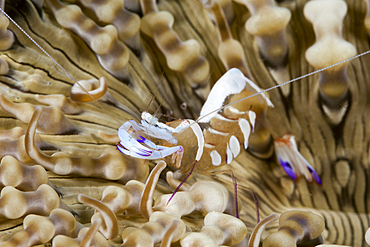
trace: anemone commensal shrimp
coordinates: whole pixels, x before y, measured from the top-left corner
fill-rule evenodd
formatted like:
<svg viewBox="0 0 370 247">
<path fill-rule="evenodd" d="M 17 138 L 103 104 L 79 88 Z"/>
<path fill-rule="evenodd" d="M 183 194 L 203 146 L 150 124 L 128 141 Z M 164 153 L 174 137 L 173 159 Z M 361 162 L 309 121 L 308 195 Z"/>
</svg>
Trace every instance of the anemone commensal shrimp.
<svg viewBox="0 0 370 247">
<path fill-rule="evenodd" d="M 187 174 L 194 164 L 194 172 L 205 172 L 221 165 L 228 164 L 239 155 L 242 146 L 247 149 L 251 133 L 257 128 L 257 131 L 264 131 L 263 121 L 257 121 L 262 119 L 269 107 L 273 107 L 272 101 L 263 93 L 242 102 L 244 104 L 233 104 L 236 98 L 240 98 L 239 94 L 245 97 L 262 91 L 238 69 L 234 68 L 226 72 L 215 84 L 201 110 L 200 115 L 197 121 L 189 120 L 179 120 L 163 124 L 147 112 L 143 112 L 141 122 L 137 123 L 133 120 L 128 121 L 119 128 L 118 133 L 121 141 L 117 145 L 118 150 L 127 155 L 138 158 L 155 160 L 171 156 L 168 162 Z M 280 163 L 289 176 L 295 180 L 303 174 L 309 182 L 315 181 L 316 183 L 322 184 L 318 174 L 299 152 L 293 136 L 275 139 L 276 154 Z M 203 131 L 199 124 L 207 124 Z"/>
<path fill-rule="evenodd" d="M 278 128 L 282 127 L 282 132 L 275 136 L 281 136 L 288 131 L 296 135 L 297 143 L 302 153 L 320 173 L 320 177 L 325 178 L 324 187 L 320 188 L 314 185 L 307 187 L 305 181 L 294 183 L 284 175 L 282 175 L 281 169 L 272 162 L 272 160 L 256 162 L 256 165 L 267 164 L 268 170 L 261 166 L 253 170 L 253 165 L 246 167 L 247 169 L 236 171 L 241 171 L 248 170 L 245 172 L 240 172 L 238 180 L 249 184 L 251 180 L 254 188 L 258 187 L 257 191 L 261 198 L 262 203 L 275 212 L 286 210 L 286 206 L 292 206 L 301 205 L 307 207 L 318 209 L 333 210 L 331 214 L 334 217 L 328 216 L 329 214 L 323 213 L 330 223 L 326 226 L 331 229 L 330 222 L 334 222 L 334 229 L 336 223 L 348 219 L 352 221 L 348 224 L 342 224 L 347 226 L 351 226 L 351 229 L 345 229 L 341 232 L 341 226 L 333 230 L 334 234 L 330 231 L 328 239 L 338 238 L 347 239 L 358 239 L 359 226 L 362 221 L 362 229 L 368 225 L 367 221 L 368 217 L 362 217 L 364 212 L 367 216 L 366 205 L 366 200 L 362 200 L 361 195 L 367 196 L 366 177 L 362 171 L 367 169 L 367 159 L 361 158 L 367 155 L 360 156 L 367 151 L 362 148 L 361 141 L 367 141 L 366 136 L 363 140 L 357 136 L 363 136 L 361 131 L 365 129 L 359 128 L 360 124 L 347 124 L 349 123 L 358 122 L 357 112 L 354 114 L 353 108 L 357 108 L 362 105 L 355 100 L 364 102 L 363 93 L 358 93 L 358 91 L 363 92 L 368 92 L 365 90 L 358 90 L 362 85 L 366 85 L 363 80 L 356 80 L 354 86 L 352 86 L 350 93 L 353 96 L 348 108 L 349 113 L 343 121 L 343 125 L 344 134 L 336 136 L 344 139 L 337 144 L 337 138 L 334 145 L 334 138 L 330 139 L 332 133 L 330 128 L 323 129 L 327 127 L 326 122 L 319 116 L 327 114 L 327 109 L 323 112 L 316 111 L 321 107 L 323 102 L 312 96 L 317 93 L 314 89 L 315 82 L 317 77 L 310 78 L 305 84 L 291 86 L 291 94 L 287 99 L 282 96 L 280 90 L 277 90 L 270 95 L 271 99 L 274 103 L 278 113 L 282 118 L 276 117 L 276 121 L 283 119 L 288 123 L 285 128 L 284 124 L 279 124 Z M 302 1 L 295 1 L 298 7 L 290 9 L 293 13 L 293 17 L 290 25 L 291 29 L 287 30 L 291 39 L 292 43 L 297 42 L 294 46 L 289 45 L 289 64 L 292 78 L 298 75 L 309 72 L 311 68 L 309 65 L 301 65 L 306 63 L 303 58 L 303 54 L 309 44 L 314 42 L 312 35 L 307 34 L 307 30 L 311 30 L 311 24 L 306 21 L 300 22 L 300 24 L 295 24 L 298 18 L 304 19 L 303 15 L 299 13 L 303 10 L 303 5 Z M 252 79 L 262 87 L 266 88 L 275 84 L 269 82 L 264 83 L 266 79 L 271 77 L 263 75 L 265 67 L 262 62 L 266 57 L 261 58 L 257 51 L 257 63 L 253 59 L 248 65 L 248 67 L 255 66 L 262 69 L 255 70 L 250 73 Z M 246 39 L 251 40 L 249 36 L 245 37 L 242 33 L 239 37 L 239 31 L 245 30 L 239 27 L 244 24 L 244 20 L 238 20 L 237 27 L 237 36 L 233 35 L 236 40 L 242 40 L 244 50 L 240 54 L 245 53 L 249 59 L 251 45 L 248 46 L 250 42 L 245 42 Z M 186 11 L 186 5 L 191 5 L 190 1 L 160 1 L 161 5 L 169 6 L 170 12 L 178 5 Z M 366 74 L 366 70 L 359 69 L 362 61 L 357 61 L 351 65 L 354 69 L 349 69 L 350 73 L 355 70 L 355 77 L 362 78 L 360 70 Z M 220 77 L 221 73 L 225 71 L 222 66 L 219 66 L 220 70 L 217 70 L 213 63 L 211 67 L 214 78 L 210 81 L 214 81 Z M 236 163 L 246 157 L 254 161 L 254 157 L 247 152 L 243 152 L 243 155 L 239 155 L 238 161 L 231 164 L 234 168 Z M 319 98 L 325 98 L 325 104 L 329 106 L 333 104 L 328 104 L 328 93 L 323 86 Z M 347 4 L 351 6 L 349 9 L 354 10 L 347 15 L 349 16 L 360 9 L 360 5 L 353 6 L 351 1 Z M 359 40 L 361 39 L 351 39 L 351 35 L 357 33 L 360 21 L 356 21 L 356 32 L 350 32 L 349 41 Z M 46 39 L 49 44 L 57 46 L 57 43 L 48 40 L 49 35 L 44 36 L 40 34 L 41 39 Z M 175 112 L 174 116 L 185 118 L 189 118 L 196 115 L 182 115 Z M 110 92 L 114 91 L 111 78 L 107 77 L 109 85 Z M 176 12 L 172 12 L 174 16 L 176 16 L 174 28 L 178 30 L 178 20 Z M 249 147 L 252 151 L 253 142 L 251 134 L 249 141 Z M 367 50 L 367 44 L 357 50 L 361 51 Z M 207 53 L 213 51 L 209 45 L 207 46 Z M 347 27 L 353 23 L 346 22 L 342 24 Z M 327 144 L 320 153 L 321 144 Z M 336 217 L 340 214 L 344 214 L 350 217 Z M 149 38 L 145 36 L 145 42 L 153 37 L 148 34 Z M 348 240 L 347 245 L 353 244 L 353 240 Z M 33 30 L 37 30 L 34 25 L 30 24 L 30 26 Z M 83 73 L 76 73 L 72 71 L 75 76 L 79 76 Z M 354 143 L 357 145 L 353 148 L 355 152 L 350 151 Z M 304 35 L 296 30 L 305 30 Z M 144 109 L 146 106 L 140 106 L 135 109 Z M 356 135 L 350 136 L 351 131 L 355 131 Z M 271 194 L 275 195 L 277 199 L 271 199 Z M 324 141 L 321 142 L 319 137 L 324 136 Z M 337 239 L 338 244 L 346 242 Z M 99 78 L 100 74 L 90 73 Z M 20 42 L 26 46 L 25 41 L 21 39 Z M 300 58 L 299 62 L 291 58 L 292 54 L 294 59 Z M 114 132 L 118 129 L 119 126 L 114 126 Z M 14 67 L 14 63 L 10 63 L 10 68 Z M 32 11 L 26 13 L 27 16 L 32 14 Z M 320 119 L 324 124 L 317 124 Z M 190 106 L 188 101 L 185 100 L 178 103 L 186 102 Z M 247 172 L 254 175 L 245 176 Z M 324 81 L 329 81 L 325 75 Z M 168 104 L 162 108 L 168 109 Z M 315 134 L 321 130 L 322 131 L 319 135 Z M 357 18 L 361 19 L 361 15 L 357 15 Z M 336 107 L 342 110 L 347 108 L 344 107 L 340 108 Z M 364 114 L 362 119 L 367 119 Z M 238 4 L 237 7 L 245 7 Z M 200 34 L 204 37 L 201 31 L 197 34 Z M 340 50 L 340 54 L 346 53 Z M 151 109 L 150 112 L 154 112 L 155 109 Z M 281 173 L 275 173 L 277 169 Z M 20 38 L 19 32 L 16 37 Z M 198 13 L 192 9 L 191 12 Z M 186 21 L 191 20 L 191 18 L 187 18 Z M 349 38 L 345 33 L 344 37 Z M 336 220 L 330 221 L 333 217 Z M 331 11 L 331 13 L 336 13 L 336 11 Z M 209 29 L 209 34 L 213 30 Z M 52 71 L 49 67 L 47 71 Z M 163 6 L 159 9 L 164 10 Z M 314 3 L 319 1 L 310 1 Z M 127 119 L 122 118 L 124 122 Z M 107 131 L 108 134 L 113 131 Z M 267 194 L 266 198 L 262 197 Z M 306 104 L 309 100 L 310 104 Z M 356 141 L 348 141 L 350 140 L 358 140 Z M 44 4 L 44 9 L 47 8 Z M 70 67 L 67 68 L 70 72 Z M 344 123 L 347 127 L 344 128 Z M 50 16 L 46 14 L 43 16 Z M 26 54 L 24 50 L 22 53 Z M 265 56 L 266 52 L 262 54 Z M 193 112 L 200 112 L 198 110 Z M 365 150 L 364 152 L 358 150 Z M 323 23 L 329 23 L 324 21 Z M 209 55 L 206 57 L 209 59 Z M 19 61 L 15 59 L 13 61 Z M 310 158 L 310 152 L 312 155 Z M 348 169 L 342 169 L 343 167 Z M 338 230 L 338 234 L 335 234 Z M 268 172 L 263 172 L 267 170 Z M 335 241 L 327 240 L 333 242 Z M 118 155 L 125 156 L 120 154 Z"/>
</svg>

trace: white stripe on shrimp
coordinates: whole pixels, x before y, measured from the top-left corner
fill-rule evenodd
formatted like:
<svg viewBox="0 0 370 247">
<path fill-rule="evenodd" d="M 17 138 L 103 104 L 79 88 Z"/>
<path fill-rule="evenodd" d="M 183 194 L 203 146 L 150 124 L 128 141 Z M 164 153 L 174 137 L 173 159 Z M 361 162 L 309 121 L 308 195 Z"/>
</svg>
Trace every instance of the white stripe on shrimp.
<svg viewBox="0 0 370 247">
<path fill-rule="evenodd" d="M 132 120 L 127 122 L 119 128 L 119 136 L 121 140 L 116 147 L 125 154 L 144 159 L 154 159 L 172 155 L 176 155 L 184 151 L 183 146 L 168 146 L 169 143 L 174 145 L 178 144 L 177 134 L 190 127 L 197 140 L 193 145 L 197 145 L 197 152 L 194 160 L 198 162 L 197 167 L 203 171 L 211 169 L 222 164 L 230 164 L 232 160 L 238 156 L 240 152 L 240 145 L 243 144 L 246 149 L 248 145 L 248 139 L 255 123 L 256 115 L 253 111 L 240 111 L 232 106 L 228 108 L 232 113 L 238 115 L 239 121 L 229 119 L 226 113 L 216 112 L 216 110 L 223 106 L 231 95 L 235 95 L 247 90 L 249 92 L 260 92 L 261 90 L 248 79 L 237 69 L 231 69 L 224 74 L 216 83 L 212 89 L 204 105 L 201 110 L 200 118 L 202 123 L 209 123 L 210 126 L 202 130 L 198 123 L 192 120 L 182 120 L 175 129 L 165 124 L 158 122 L 158 119 L 146 112 L 143 113 L 141 122 L 137 123 Z M 216 126 L 212 126 L 213 122 L 213 118 L 232 124 L 234 128 L 239 130 L 237 135 L 221 130 Z M 265 95 L 261 95 L 263 104 L 273 106 L 271 102 Z M 156 144 L 143 136 L 146 135 L 163 141 L 156 142 Z M 183 170 L 188 170 L 191 163 L 189 164 L 182 164 L 180 168 Z M 174 166 L 179 167 L 182 161 L 176 160 Z M 167 142 L 167 146 L 157 144 Z"/>
</svg>

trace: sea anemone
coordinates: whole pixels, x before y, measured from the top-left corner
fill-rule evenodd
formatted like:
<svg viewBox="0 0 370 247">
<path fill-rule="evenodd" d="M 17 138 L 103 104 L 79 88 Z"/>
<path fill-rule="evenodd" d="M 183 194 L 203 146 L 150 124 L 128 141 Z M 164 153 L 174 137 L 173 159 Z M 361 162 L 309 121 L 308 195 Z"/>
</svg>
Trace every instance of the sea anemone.
<svg viewBox="0 0 370 247">
<path fill-rule="evenodd" d="M 253 136 L 256 147 L 261 139 L 263 148 L 243 151 L 227 168 L 233 171 L 239 186 L 240 220 L 225 213 L 234 214 L 233 183 L 228 173 L 194 174 L 174 201 L 189 202 L 189 210 L 183 213 L 184 208 L 166 207 L 165 202 L 179 182 L 170 172 L 166 180 L 160 170 L 172 170 L 161 162 L 155 168 L 153 163 L 128 157 L 116 150 L 117 130 L 128 119 L 139 119 L 142 111 L 159 112 L 163 121 L 181 118 L 196 118 L 213 84 L 230 68 L 237 67 L 261 88 L 268 88 L 335 63 L 369 49 L 369 10 L 369 1 L 316 0 L 308 1 L 237 0 L 233 1 L 163 0 L 122 1 L 52 0 L 39 1 L 21 0 L 0 1 L 0 6 L 72 76 L 85 85 L 90 85 L 91 97 L 75 85 L 74 81 L 0 13 L 0 155 L 2 159 L 0 167 L 0 235 L 3 246 L 27 246 L 50 243 L 54 246 L 132 246 L 139 235 L 145 243 L 169 246 L 174 240 L 184 244 L 206 240 L 216 244 L 247 244 L 245 225 L 252 234 L 251 243 L 259 245 L 259 238 L 269 236 L 264 246 L 277 236 L 298 245 L 309 236 L 325 243 L 358 246 L 365 246 L 364 236 L 369 224 L 368 203 L 369 147 L 370 136 L 367 107 L 370 56 L 365 56 L 268 92 L 275 107 L 267 110 L 263 119 L 264 125 L 263 134 Z M 294 135 L 300 152 L 318 173 L 323 186 L 309 183 L 303 179 L 292 180 L 281 168 L 272 154 L 272 139 L 289 134 Z M 263 231 L 265 225 L 277 218 L 276 214 L 282 214 L 279 224 L 286 224 L 297 232 L 304 228 L 304 236 L 289 236 L 274 222 Z M 257 225 L 256 201 L 250 190 L 257 194 L 259 215 L 266 220 Z M 218 191 L 218 199 L 207 197 L 207 185 Z M 312 220 L 317 228 L 313 231 L 298 219 Z M 159 198 L 152 207 L 152 197 Z M 217 208 L 206 203 L 219 203 Z"/>
</svg>

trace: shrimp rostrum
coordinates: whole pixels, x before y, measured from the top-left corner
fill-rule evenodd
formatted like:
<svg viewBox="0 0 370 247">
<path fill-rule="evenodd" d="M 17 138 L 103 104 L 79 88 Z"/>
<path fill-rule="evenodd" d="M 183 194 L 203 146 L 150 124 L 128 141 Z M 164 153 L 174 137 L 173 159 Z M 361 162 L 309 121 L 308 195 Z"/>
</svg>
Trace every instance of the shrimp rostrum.
<svg viewBox="0 0 370 247">
<path fill-rule="evenodd" d="M 264 136 L 265 142 L 271 143 L 270 133 L 266 134 L 263 120 L 269 107 L 273 107 L 272 103 L 264 92 L 252 97 L 248 97 L 262 91 L 252 81 L 245 77 L 240 70 L 233 68 L 226 72 L 215 84 L 201 110 L 200 115 L 197 121 L 189 120 L 179 120 L 163 124 L 158 119 L 147 112 L 143 112 L 141 122 L 137 123 L 133 120 L 128 121 L 119 128 L 118 134 L 121 140 L 116 147 L 124 154 L 143 159 L 164 159 L 186 174 L 193 166 L 195 160 L 196 164 L 194 168 L 194 172 L 205 172 L 225 164 L 230 164 L 232 160 L 238 156 L 242 147 L 246 149 L 249 145 L 250 134 L 257 130 L 259 137 Z M 313 179 L 319 179 L 316 172 L 300 154 L 303 160 L 295 159 L 284 159 L 284 165 L 289 164 L 292 172 L 287 174 L 296 180 L 302 173 L 310 183 Z M 308 175 L 304 174 L 301 170 L 309 171 Z M 295 157 L 294 152 L 290 157 Z"/>
</svg>

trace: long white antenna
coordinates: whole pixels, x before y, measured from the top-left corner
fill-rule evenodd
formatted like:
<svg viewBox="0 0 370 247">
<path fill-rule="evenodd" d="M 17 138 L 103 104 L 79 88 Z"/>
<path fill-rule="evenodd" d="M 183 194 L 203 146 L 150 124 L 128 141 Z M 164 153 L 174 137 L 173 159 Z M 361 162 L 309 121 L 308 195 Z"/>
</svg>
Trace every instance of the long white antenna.
<svg viewBox="0 0 370 247">
<path fill-rule="evenodd" d="M 104 110 L 104 108 L 101 103 L 96 100 L 77 80 L 60 64 L 47 52 L 25 31 L 22 27 L 18 25 L 18 23 L 13 20 L 0 6 L 0 10 L 19 30 L 29 39 L 50 59 L 56 64 L 58 68 L 64 72 L 68 77 L 82 89 L 86 94 L 90 96 L 93 101 L 102 109 Z M 120 121 L 107 111 L 104 112 L 108 115 L 119 124 L 123 124 Z"/>
<path fill-rule="evenodd" d="M 201 117 L 197 119 L 197 123 L 200 120 L 213 113 L 215 113 L 229 106 L 240 102 L 250 98 L 280 87 L 302 79 L 321 72 L 336 66 L 350 61 L 370 53 L 370 50 L 367 51 L 352 57 L 333 64 L 323 68 L 314 71 L 285 82 L 260 91 L 256 93 L 231 103 L 229 103 L 223 106 L 218 109 L 212 111 Z"/>
<path fill-rule="evenodd" d="M 333 64 L 329 66 L 319 69 L 291 80 L 285 82 L 260 91 L 256 93 L 236 101 L 223 106 L 218 109 L 214 110 L 199 118 L 198 118 L 196 122 L 204 118 L 209 115 L 217 112 L 229 106 L 240 102 L 250 98 L 280 87 L 302 79 L 321 72 L 336 66 L 350 61 L 370 53 L 370 49 L 369 51 L 364 52 L 355 56 Z M 97 103 L 101 109 L 104 109 L 100 102 L 97 101 L 78 81 L 59 64 L 52 56 L 48 53 L 28 34 L 0 7 L 0 11 L 27 37 L 47 56 L 67 75 L 70 79 L 81 87 L 83 91 L 91 97 L 93 101 Z M 107 114 L 118 123 L 120 124 L 119 120 L 112 115 L 106 111 Z M 196 123 L 194 121 L 191 125 Z"/>
</svg>

